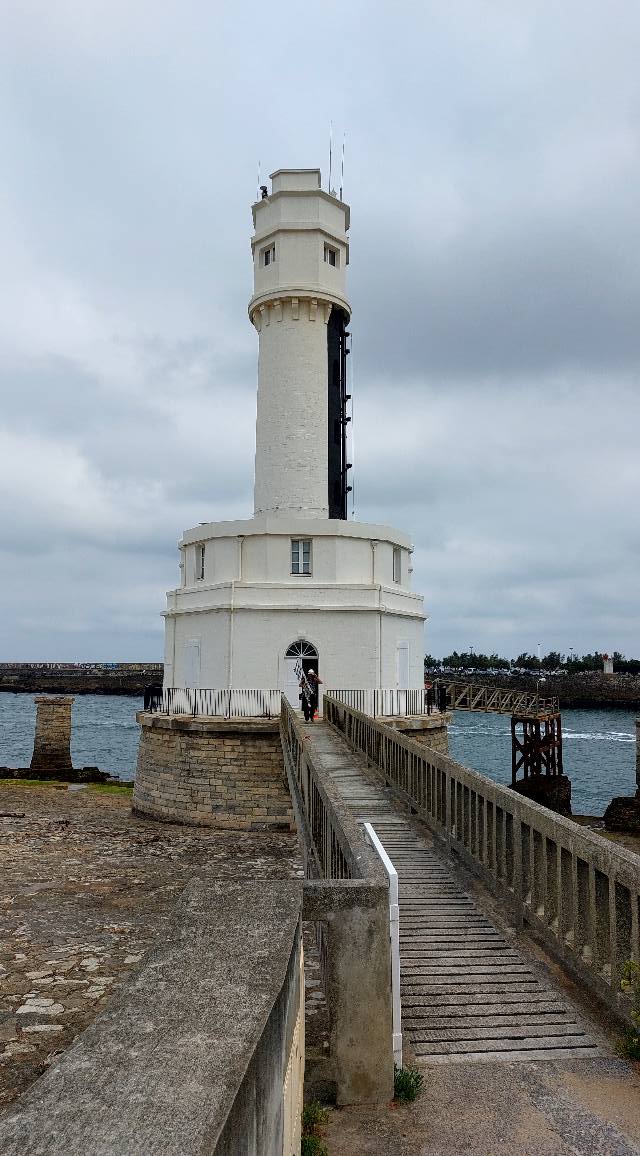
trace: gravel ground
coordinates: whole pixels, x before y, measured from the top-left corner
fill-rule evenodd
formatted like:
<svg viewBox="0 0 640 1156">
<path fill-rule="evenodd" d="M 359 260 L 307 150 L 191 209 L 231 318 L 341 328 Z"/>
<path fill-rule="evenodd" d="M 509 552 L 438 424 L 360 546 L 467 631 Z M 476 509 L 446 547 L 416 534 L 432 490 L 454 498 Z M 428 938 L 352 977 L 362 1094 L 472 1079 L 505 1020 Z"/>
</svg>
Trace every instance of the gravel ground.
<svg viewBox="0 0 640 1156">
<path fill-rule="evenodd" d="M 636 1066 L 609 1059 L 530 1063 L 485 1063 L 424 1067 L 424 1089 L 416 1103 L 403 1106 L 355 1107 L 333 1110 L 323 1136 L 330 1156 L 637 1156 L 640 1152 L 640 1081 Z"/>
<path fill-rule="evenodd" d="M 193 876 L 289 878 L 302 875 L 295 836 L 287 834 L 223 832 L 137 819 L 130 812 L 130 796 L 48 787 L 30 788 L 1 784 L 0 793 L 0 1110 L 7 1105 L 104 1009 L 111 993 L 139 964 L 159 933 L 181 890 Z"/>
</svg>

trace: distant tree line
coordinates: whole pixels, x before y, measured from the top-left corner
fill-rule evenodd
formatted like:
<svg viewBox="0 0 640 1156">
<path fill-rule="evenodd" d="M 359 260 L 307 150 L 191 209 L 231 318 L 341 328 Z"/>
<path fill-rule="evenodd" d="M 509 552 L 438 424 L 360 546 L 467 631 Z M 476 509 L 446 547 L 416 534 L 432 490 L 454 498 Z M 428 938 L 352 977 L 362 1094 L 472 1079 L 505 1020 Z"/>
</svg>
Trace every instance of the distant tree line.
<svg viewBox="0 0 640 1156">
<path fill-rule="evenodd" d="M 507 659 L 494 653 L 489 655 L 472 651 L 459 653 L 455 651 L 439 660 L 430 654 L 425 655 L 425 670 L 432 672 L 444 670 L 486 672 L 490 671 L 531 672 L 543 671 L 549 673 L 562 670 L 571 673 L 594 671 L 603 671 L 604 653 L 597 652 L 581 655 L 566 655 L 553 651 L 540 658 L 523 651 L 516 659 Z M 640 659 L 627 659 L 617 650 L 612 656 L 615 673 L 640 674 Z"/>
</svg>

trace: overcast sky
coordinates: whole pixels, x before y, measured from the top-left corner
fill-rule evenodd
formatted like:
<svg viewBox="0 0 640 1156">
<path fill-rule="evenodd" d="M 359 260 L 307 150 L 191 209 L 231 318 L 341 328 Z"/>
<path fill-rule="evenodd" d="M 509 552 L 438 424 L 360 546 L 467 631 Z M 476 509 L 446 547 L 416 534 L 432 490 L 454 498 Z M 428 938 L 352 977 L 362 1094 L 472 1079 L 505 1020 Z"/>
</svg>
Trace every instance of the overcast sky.
<svg viewBox="0 0 640 1156">
<path fill-rule="evenodd" d="M 0 41 L 0 373 L 3 421 L 0 431 L 1 600 L 0 659 L 147 660 L 161 658 L 163 593 L 178 582 L 176 543 L 183 529 L 201 521 L 251 516 L 257 341 L 245 312 L 253 281 L 249 241 L 258 167 L 321 166 L 326 183 L 329 121 L 337 143 L 346 130 L 345 198 L 352 206 L 350 290 L 353 340 L 356 515 L 407 529 L 416 544 L 414 586 L 426 595 L 428 651 L 440 655 L 451 650 L 610 650 L 640 654 L 638 594 L 640 393 L 640 11 L 636 1 L 459 0 L 413 3 L 218 3 L 207 0 L 4 0 Z"/>
</svg>

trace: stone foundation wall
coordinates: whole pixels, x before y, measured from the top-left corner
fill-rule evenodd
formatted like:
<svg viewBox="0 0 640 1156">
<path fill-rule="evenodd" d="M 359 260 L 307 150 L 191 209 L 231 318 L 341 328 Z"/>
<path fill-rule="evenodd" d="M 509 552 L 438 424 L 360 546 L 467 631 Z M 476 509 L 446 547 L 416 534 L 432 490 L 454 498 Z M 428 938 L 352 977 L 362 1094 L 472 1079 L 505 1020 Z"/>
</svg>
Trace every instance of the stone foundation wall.
<svg viewBox="0 0 640 1156">
<path fill-rule="evenodd" d="M 452 720 L 452 713 L 443 713 L 430 716 L 425 716 L 410 718 L 391 718 L 381 720 L 394 728 L 408 738 L 421 743 L 440 754 L 448 755 L 448 727 Z"/>
<path fill-rule="evenodd" d="M 68 664 L 64 663 L 0 663 L 0 692 L 46 693 L 53 694 L 98 694 L 142 696 L 145 687 L 153 683 L 162 683 L 164 670 L 163 663 Z"/>
<path fill-rule="evenodd" d="M 182 822 L 193 825 L 250 830 L 295 830 L 291 800 L 286 782 L 278 721 L 257 719 L 225 720 L 162 715 L 140 712 L 137 717 L 141 730 L 133 805 L 134 811 L 160 820 Z"/>
</svg>

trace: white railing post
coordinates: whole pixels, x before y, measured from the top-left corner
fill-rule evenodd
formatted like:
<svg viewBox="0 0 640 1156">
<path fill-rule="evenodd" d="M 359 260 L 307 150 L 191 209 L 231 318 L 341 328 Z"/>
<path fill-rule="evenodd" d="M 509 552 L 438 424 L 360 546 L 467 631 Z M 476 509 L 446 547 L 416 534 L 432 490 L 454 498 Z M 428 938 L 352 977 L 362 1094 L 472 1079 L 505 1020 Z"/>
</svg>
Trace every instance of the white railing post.
<svg viewBox="0 0 640 1156">
<path fill-rule="evenodd" d="M 364 827 L 368 840 L 376 851 L 383 865 L 389 881 L 389 908 L 392 994 L 392 1022 L 394 1063 L 398 1067 L 402 1067 L 402 1037 L 401 1014 L 399 924 L 399 900 L 397 872 L 378 837 L 371 823 L 365 822 Z"/>
</svg>

